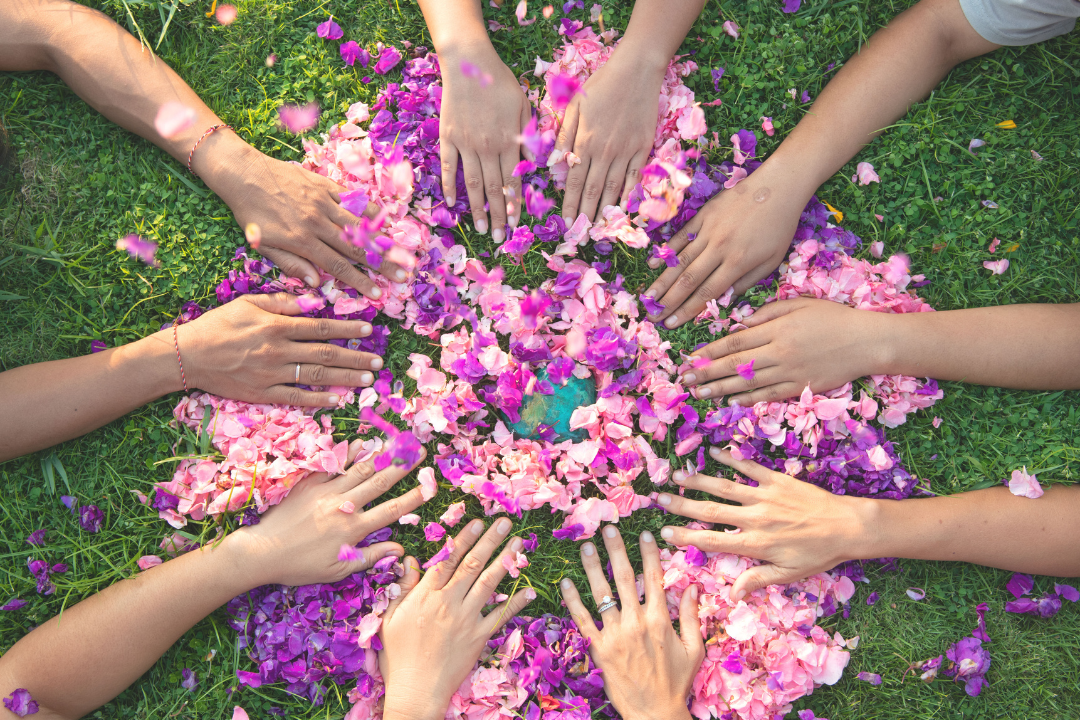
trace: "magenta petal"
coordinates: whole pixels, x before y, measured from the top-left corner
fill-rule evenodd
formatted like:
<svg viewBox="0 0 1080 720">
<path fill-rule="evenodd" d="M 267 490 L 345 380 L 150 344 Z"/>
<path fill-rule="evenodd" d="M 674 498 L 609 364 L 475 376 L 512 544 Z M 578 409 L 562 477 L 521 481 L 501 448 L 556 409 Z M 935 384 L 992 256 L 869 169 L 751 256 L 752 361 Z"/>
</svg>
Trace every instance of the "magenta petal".
<svg viewBox="0 0 1080 720">
<path fill-rule="evenodd" d="M 737 372 L 744 380 L 749 381 L 753 380 L 756 374 L 753 367 L 756 360 L 752 359 L 747 363 L 741 364 L 737 366 Z"/>
<path fill-rule="evenodd" d="M 882 676 L 879 674 L 867 672 L 861 672 L 856 675 L 857 679 L 868 682 L 873 685 L 877 686 L 883 684 Z"/>
<path fill-rule="evenodd" d="M 341 27 L 333 21 L 331 15 L 331 18 L 317 26 L 317 34 L 320 38 L 332 40 L 340 39 L 343 35 L 343 31 Z"/>
<path fill-rule="evenodd" d="M 1080 601 L 1080 591 L 1076 588 L 1070 585 L 1060 584 L 1055 584 L 1054 591 L 1063 598 L 1071 602 L 1076 602 Z"/>
<path fill-rule="evenodd" d="M 1015 573 L 1007 583 L 1006 588 L 1014 597 L 1018 599 L 1028 594 L 1032 591 L 1034 583 L 1032 576 L 1019 573 Z"/>
<path fill-rule="evenodd" d="M 923 600 L 926 596 L 926 592 L 922 588 L 912 587 L 907 589 L 906 593 L 911 600 L 919 601 Z"/>
<path fill-rule="evenodd" d="M 37 713 L 39 709 L 37 702 L 35 702 L 27 689 L 20 688 L 13 691 L 10 696 L 3 699 L 4 706 L 11 712 L 20 717 Z"/>
</svg>

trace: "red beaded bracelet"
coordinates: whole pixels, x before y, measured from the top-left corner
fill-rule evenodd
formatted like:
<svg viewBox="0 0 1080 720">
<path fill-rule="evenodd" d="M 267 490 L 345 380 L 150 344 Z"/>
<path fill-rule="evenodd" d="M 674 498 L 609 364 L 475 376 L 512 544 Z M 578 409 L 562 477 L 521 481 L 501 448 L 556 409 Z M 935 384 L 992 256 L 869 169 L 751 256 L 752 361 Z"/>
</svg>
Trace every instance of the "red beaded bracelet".
<svg viewBox="0 0 1080 720">
<path fill-rule="evenodd" d="M 186 380 L 186 375 L 184 370 L 178 344 L 177 333 L 177 329 L 180 319 L 178 316 L 173 324 L 174 345 L 181 374 L 184 391 L 188 393 L 188 386 Z"/>
<path fill-rule="evenodd" d="M 192 175 L 198 177 L 192 167 L 192 161 L 194 153 L 201 143 L 210 135 L 217 130 L 223 128 L 232 130 L 231 126 L 224 124 L 220 124 L 212 126 L 206 130 L 193 146 L 189 154 L 187 164 L 187 168 Z"/>
</svg>

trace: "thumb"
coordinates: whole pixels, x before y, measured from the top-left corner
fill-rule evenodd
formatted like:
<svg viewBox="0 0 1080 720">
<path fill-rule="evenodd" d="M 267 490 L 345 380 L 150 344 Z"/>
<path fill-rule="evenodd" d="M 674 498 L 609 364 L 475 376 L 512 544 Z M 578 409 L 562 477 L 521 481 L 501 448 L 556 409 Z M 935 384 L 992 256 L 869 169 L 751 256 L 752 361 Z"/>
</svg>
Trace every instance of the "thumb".
<svg viewBox="0 0 1080 720">
<path fill-rule="evenodd" d="M 747 327 L 755 327 L 788 314 L 802 307 L 801 299 L 788 300 L 768 303 L 760 308 L 752 315 L 743 322 Z"/>
<path fill-rule="evenodd" d="M 774 564 L 763 564 L 746 569 L 738 578 L 732 587 L 732 595 L 735 600 L 741 600 L 750 593 L 770 585 L 787 583 L 804 577 L 799 572 L 786 569 Z"/>
<path fill-rule="evenodd" d="M 403 564 L 405 568 L 405 573 L 397 582 L 400 591 L 398 596 L 390 601 L 386 609 L 383 614 L 383 622 L 386 623 L 404 599 L 417 585 L 421 579 L 419 564 L 415 557 L 408 556 L 403 559 Z"/>
<path fill-rule="evenodd" d="M 697 585 L 691 584 L 682 595 L 680 606 L 680 633 L 682 642 L 689 658 L 693 660 L 695 670 L 704 657 L 705 651 L 703 638 L 701 633 Z"/>
<path fill-rule="evenodd" d="M 576 99 L 569 104 L 565 112 L 562 124 L 557 136 L 556 143 L 552 152 L 552 156 L 563 155 L 573 149 L 576 137 L 576 133 L 578 122 L 578 113 Z M 550 165 L 551 159 L 549 156 L 548 162 Z"/>
<path fill-rule="evenodd" d="M 292 316 L 299 315 L 302 311 L 295 297 L 287 293 L 265 294 L 246 295 L 241 298 L 264 311 L 274 314 Z"/>
<path fill-rule="evenodd" d="M 356 559 L 344 562 L 350 574 L 363 572 L 375 566 L 377 562 L 388 556 L 401 557 L 404 553 L 402 546 L 393 542 L 381 542 L 358 550 Z"/>
</svg>

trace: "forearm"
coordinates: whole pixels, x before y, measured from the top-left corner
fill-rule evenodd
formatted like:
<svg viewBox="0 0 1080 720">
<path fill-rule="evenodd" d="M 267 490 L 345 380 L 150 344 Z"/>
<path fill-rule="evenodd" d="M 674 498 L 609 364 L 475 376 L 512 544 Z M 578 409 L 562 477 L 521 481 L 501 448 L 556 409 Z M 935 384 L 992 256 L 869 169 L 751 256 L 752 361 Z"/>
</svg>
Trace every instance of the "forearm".
<svg viewBox="0 0 1080 720">
<path fill-rule="evenodd" d="M 801 174 L 808 190 L 800 200 L 804 204 L 813 192 L 873 139 L 906 113 L 912 104 L 926 97 L 956 64 L 999 47 L 981 38 L 971 27 L 956 0 L 924 0 L 891 21 L 886 27 L 874 34 L 844 66 L 824 89 L 807 113 L 764 166 L 781 165 L 789 172 Z"/>
<path fill-rule="evenodd" d="M 32 631 L 0 658 L 0 694 L 6 696 L 17 688 L 26 688 L 40 705 L 43 718 L 78 718 L 112 699 L 148 669 L 184 633 L 219 606 L 258 583 L 249 570 L 250 563 L 225 540 L 216 547 L 196 550 L 114 585 L 63 612 Z"/>
<path fill-rule="evenodd" d="M 872 374 L 898 374 L 1021 389 L 1080 389 L 1080 365 L 1075 361 L 1080 354 L 1080 304 L 1024 304 L 937 312 L 883 315 L 878 318 L 879 342 L 874 343 L 880 354 Z"/>
<path fill-rule="evenodd" d="M 665 70 L 704 6 L 704 0 L 636 0 L 625 35 L 617 49 L 619 54 L 628 52 Z"/>
<path fill-rule="evenodd" d="M 1075 522 L 1080 512 L 1080 486 L 1053 486 L 1037 499 L 1014 496 L 1005 486 L 935 498 L 894 501 L 857 499 L 864 529 L 847 554 L 853 559 L 885 557 L 966 562 L 1008 570 L 1052 576 L 1080 576 L 1080 523 Z"/>
<path fill-rule="evenodd" d="M 448 57 L 477 48 L 489 49 L 494 52 L 484 24 L 480 0 L 417 0 L 432 38 L 432 42 L 437 53 Z"/>
<path fill-rule="evenodd" d="M 0 395 L 4 400 L 5 411 L 0 417 L 0 462 L 51 446 L 93 430 L 165 394 L 182 389 L 181 377 L 170 330 L 165 330 L 125 346 L 90 355 L 23 366 L 0 373 Z"/>
</svg>

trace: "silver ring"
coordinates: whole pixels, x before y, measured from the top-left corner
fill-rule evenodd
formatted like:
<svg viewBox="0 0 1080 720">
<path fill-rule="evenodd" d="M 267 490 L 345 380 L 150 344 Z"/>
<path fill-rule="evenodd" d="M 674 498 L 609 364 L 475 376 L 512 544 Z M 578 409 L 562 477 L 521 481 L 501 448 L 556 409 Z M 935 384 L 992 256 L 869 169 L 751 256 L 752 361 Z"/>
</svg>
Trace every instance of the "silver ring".
<svg viewBox="0 0 1080 720">
<path fill-rule="evenodd" d="M 618 602 L 609 596 L 604 596 L 597 608 L 598 615 L 610 609 L 617 607 Z"/>
<path fill-rule="evenodd" d="M 299 384 L 300 380 L 300 376 L 301 364 L 297 362 L 296 367 L 294 384 Z"/>
</svg>

